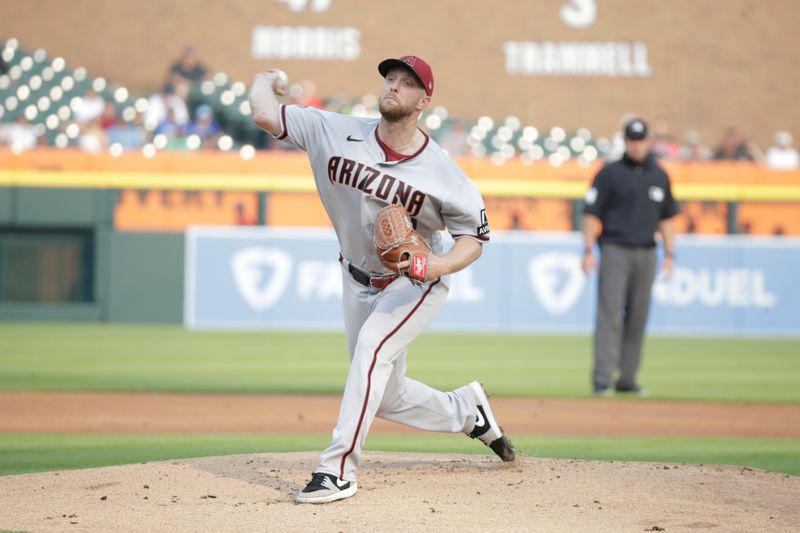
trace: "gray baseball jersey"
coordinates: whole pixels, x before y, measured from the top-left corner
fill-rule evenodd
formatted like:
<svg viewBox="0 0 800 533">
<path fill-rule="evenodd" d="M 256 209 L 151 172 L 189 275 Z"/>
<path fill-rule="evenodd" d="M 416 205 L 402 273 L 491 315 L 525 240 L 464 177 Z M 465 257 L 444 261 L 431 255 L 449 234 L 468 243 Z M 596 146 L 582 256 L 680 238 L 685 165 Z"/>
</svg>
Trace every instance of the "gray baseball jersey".
<svg viewBox="0 0 800 533">
<path fill-rule="evenodd" d="M 372 237 L 372 226 L 378 211 L 387 204 L 402 203 L 411 217 L 417 231 L 431 246 L 434 253 L 442 254 L 440 230 L 448 230 L 453 237 L 468 236 L 488 242 L 489 227 L 482 198 L 476 186 L 439 146 L 426 136 L 426 142 L 417 153 L 401 161 L 387 161 L 387 150 L 377 135 L 378 119 L 353 117 L 295 105 L 283 105 L 281 109 L 282 132 L 277 138 L 286 140 L 307 152 L 321 200 L 335 229 L 344 257 L 365 270 L 375 273 L 385 271 L 375 252 Z"/>
<path fill-rule="evenodd" d="M 487 242 L 489 229 L 482 199 L 477 188 L 438 145 L 427 137 L 417 153 L 391 162 L 391 149 L 383 145 L 377 133 L 378 119 L 357 118 L 294 105 L 280 107 L 281 131 L 277 138 L 284 139 L 307 152 L 321 200 L 335 229 L 342 253 L 344 316 L 351 362 L 338 419 L 330 446 L 323 453 L 317 470 L 353 482 L 366 436 L 375 415 L 429 431 L 467 432 L 475 425 L 476 397 L 468 385 L 451 392 L 441 392 L 405 376 L 407 347 L 430 323 L 444 304 L 449 288 L 438 279 L 418 287 L 402 276 L 381 289 L 358 281 L 350 271 L 350 264 L 373 274 L 388 273 L 378 259 L 372 237 L 372 227 L 378 211 L 387 204 L 402 203 L 414 222 L 416 229 L 431 245 L 434 253 L 442 254 L 441 230 L 448 230 L 454 237 L 465 236 Z"/>
</svg>

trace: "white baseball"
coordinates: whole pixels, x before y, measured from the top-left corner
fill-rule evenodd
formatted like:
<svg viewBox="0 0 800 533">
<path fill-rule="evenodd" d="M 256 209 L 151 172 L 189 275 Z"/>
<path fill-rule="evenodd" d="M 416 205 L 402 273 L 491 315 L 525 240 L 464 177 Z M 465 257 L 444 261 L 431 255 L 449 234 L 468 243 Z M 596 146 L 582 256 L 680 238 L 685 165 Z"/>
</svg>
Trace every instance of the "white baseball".
<svg viewBox="0 0 800 533">
<path fill-rule="evenodd" d="M 279 69 L 273 69 L 272 71 L 275 76 L 273 83 L 273 90 L 276 95 L 284 95 L 288 88 L 288 76 L 283 70 Z"/>
</svg>

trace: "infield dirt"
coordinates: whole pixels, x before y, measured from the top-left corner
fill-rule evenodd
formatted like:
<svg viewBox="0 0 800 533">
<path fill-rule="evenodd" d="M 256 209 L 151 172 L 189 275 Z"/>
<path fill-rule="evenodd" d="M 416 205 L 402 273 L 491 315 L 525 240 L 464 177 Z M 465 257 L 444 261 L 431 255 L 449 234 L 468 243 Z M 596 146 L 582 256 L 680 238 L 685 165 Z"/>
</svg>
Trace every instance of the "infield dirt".
<svg viewBox="0 0 800 533">
<path fill-rule="evenodd" d="M 294 494 L 304 486 L 318 458 L 316 452 L 229 456 L 0 477 L 0 493 L 4 494 L 0 529 L 43 531 L 119 532 L 124 531 L 233 531 L 556 531 L 585 532 L 700 531 L 797 531 L 800 527 L 800 478 L 741 467 L 730 467 L 540 459 L 527 456 L 507 465 L 492 457 L 396 453 L 367 453 L 360 469 L 360 490 L 353 498 L 321 506 L 294 504 Z"/>
<path fill-rule="evenodd" d="M 341 398 L 333 396 L 197 394 L 3 392 L 0 396 L 0 432 L 91 432 L 124 433 L 150 432 L 328 434 L 335 424 Z M 618 435 L 749 436 L 795 438 L 800 437 L 800 404 L 749 404 L 608 399 L 549 399 L 492 397 L 492 406 L 499 419 L 511 435 Z M 370 433 L 410 433 L 416 430 L 376 418 Z"/>
</svg>

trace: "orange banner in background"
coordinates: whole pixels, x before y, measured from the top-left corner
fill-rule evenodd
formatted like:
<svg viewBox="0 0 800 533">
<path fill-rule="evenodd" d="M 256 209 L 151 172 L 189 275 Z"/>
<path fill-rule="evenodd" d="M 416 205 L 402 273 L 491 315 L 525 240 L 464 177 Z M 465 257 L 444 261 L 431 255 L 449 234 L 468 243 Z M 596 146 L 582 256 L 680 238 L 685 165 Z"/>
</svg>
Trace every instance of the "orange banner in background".
<svg viewBox="0 0 800 533">
<path fill-rule="evenodd" d="M 161 152 L 150 159 L 139 153 L 127 153 L 117 158 L 109 154 L 95 155 L 80 151 L 51 148 L 39 148 L 18 154 L 0 148 L 0 169 L 9 170 L 81 171 L 88 172 L 141 172 L 210 175 L 292 175 L 300 179 L 310 177 L 310 168 L 305 152 L 280 150 L 257 152 L 255 157 L 247 161 L 236 152 Z M 663 164 L 676 184 L 800 186 L 800 171 L 777 171 L 747 162 L 664 162 Z M 585 168 L 574 161 L 568 161 L 558 168 L 543 162 L 526 165 L 520 160 L 512 160 L 502 165 L 495 165 L 489 159 L 462 157 L 455 161 L 474 180 L 588 182 L 601 166 L 599 161 Z"/>
<path fill-rule="evenodd" d="M 47 186 L 58 187 L 59 173 L 63 173 L 65 183 L 79 172 L 83 183 L 94 175 L 101 183 L 105 177 L 125 178 L 115 211 L 115 227 L 123 231 L 182 231 L 191 224 L 257 224 L 259 216 L 259 193 L 261 178 L 280 177 L 284 183 L 301 182 L 305 191 L 313 191 L 306 154 L 296 151 L 258 152 L 254 158 L 245 161 L 237 152 L 163 152 L 149 159 L 138 153 L 114 157 L 109 154 L 93 155 L 78 151 L 43 148 L 16 155 L 0 149 L 0 170 L 20 174 L 30 171 L 48 177 Z M 574 202 L 570 198 L 578 198 L 602 163 L 582 167 L 572 160 L 557 168 L 543 162 L 530 165 L 514 160 L 499 166 L 486 159 L 461 158 L 456 161 L 484 190 L 501 184 L 495 191 L 484 192 L 491 225 L 495 230 L 516 229 L 543 231 L 568 231 L 572 229 Z M 800 171 L 775 171 L 750 163 L 722 162 L 664 162 L 676 188 L 676 197 L 681 200 L 680 191 L 708 189 L 703 194 L 712 196 L 720 190 L 720 200 L 682 201 L 683 211 L 678 221 L 679 231 L 697 233 L 727 233 L 729 215 L 727 202 L 746 187 L 761 187 L 760 191 L 800 190 Z M 737 229 L 743 233 L 800 235 L 800 203 L 745 201 L 738 204 Z M 314 192 L 283 192 L 279 189 L 266 195 L 265 223 L 277 226 L 328 226 L 327 215 Z M 525 184 L 555 186 L 545 195 L 526 197 Z M 172 190 L 166 181 L 172 176 L 183 184 Z M 137 179 L 151 178 L 140 188 L 157 190 L 137 190 Z M 237 186 L 226 187 L 235 177 Z M 211 188 L 207 187 L 206 179 L 213 180 Z M 773 199 L 783 200 L 778 191 Z M 242 182 L 248 176 L 254 180 Z M 195 183 L 199 190 L 191 190 Z"/>
</svg>

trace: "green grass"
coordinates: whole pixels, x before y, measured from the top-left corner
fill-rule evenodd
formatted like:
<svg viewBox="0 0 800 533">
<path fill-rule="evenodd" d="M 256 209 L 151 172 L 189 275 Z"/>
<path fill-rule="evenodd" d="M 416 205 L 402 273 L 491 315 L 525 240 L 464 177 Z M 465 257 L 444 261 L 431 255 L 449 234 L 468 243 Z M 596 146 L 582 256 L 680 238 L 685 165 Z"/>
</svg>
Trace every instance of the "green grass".
<svg viewBox="0 0 800 533">
<path fill-rule="evenodd" d="M 94 467 L 150 461 L 231 454 L 297 451 L 320 451 L 330 442 L 328 435 L 165 434 L 0 434 L 0 475 L 56 470 Z M 513 440 L 520 451 L 539 457 L 740 465 L 796 475 L 800 475 L 800 439 L 649 437 L 574 437 L 522 436 Z M 367 450 L 486 454 L 491 452 L 478 443 L 460 436 L 431 434 L 409 436 L 371 435 L 367 443 Z"/>
<path fill-rule="evenodd" d="M 343 388 L 348 364 L 343 334 L 283 332 L 190 332 L 176 326 L 16 323 L 0 323 L 0 391 L 155 391 L 253 393 L 339 393 Z M 440 389 L 450 389 L 479 378 L 497 395 L 552 397 L 587 396 L 591 361 L 588 336 L 483 335 L 425 334 L 409 348 L 409 375 Z M 641 378 L 656 399 L 752 402 L 800 402 L 800 342 L 796 340 L 649 338 Z M 320 450 L 328 444 L 329 435 L 192 435 L 22 434 L 0 433 L 0 474 L 80 468 L 156 460 L 239 453 Z M 522 450 L 543 457 L 746 465 L 800 476 L 800 439 L 654 437 L 561 437 L 515 436 L 515 444 Z M 485 449 L 468 439 L 435 434 L 408 436 L 372 435 L 367 448 L 382 450 L 469 453 L 486 453 Z"/>
<path fill-rule="evenodd" d="M 342 390 L 347 371 L 344 334 L 335 333 L 261 332 L 190 332 L 176 326 L 79 324 L 1 323 L 0 328 L 0 390 L 99 391 L 159 391 L 260 393 L 293 392 L 334 393 Z M 556 397 L 586 396 L 589 388 L 590 340 L 587 336 L 483 335 L 427 334 L 416 341 L 409 350 L 409 375 L 438 388 L 449 389 L 479 378 L 497 395 Z M 656 398 L 669 399 L 756 402 L 800 402 L 800 340 L 688 338 L 649 338 L 640 379 Z"/>
</svg>

